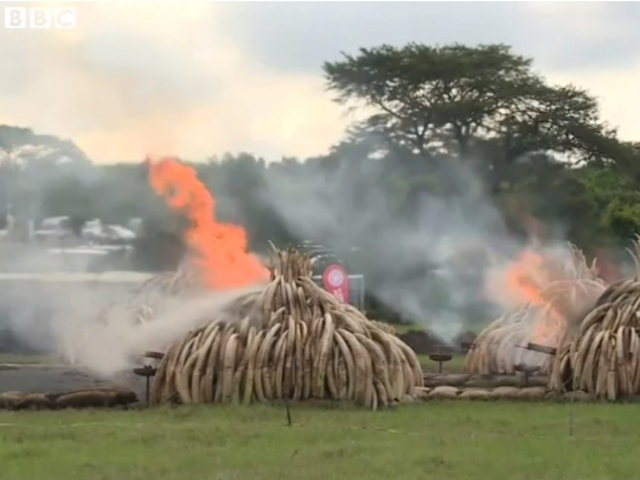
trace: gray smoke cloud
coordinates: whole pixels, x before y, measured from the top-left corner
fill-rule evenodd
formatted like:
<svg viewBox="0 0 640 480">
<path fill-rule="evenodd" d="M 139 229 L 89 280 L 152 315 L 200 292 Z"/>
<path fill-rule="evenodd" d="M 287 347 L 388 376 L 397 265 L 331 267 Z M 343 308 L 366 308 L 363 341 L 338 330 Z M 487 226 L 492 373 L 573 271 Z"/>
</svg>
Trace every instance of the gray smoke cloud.
<svg viewBox="0 0 640 480">
<path fill-rule="evenodd" d="M 399 214 L 393 199 L 402 198 L 401 183 L 395 183 L 392 171 L 385 171 L 384 163 L 378 159 L 346 155 L 341 158 L 336 171 L 330 174 L 323 173 L 322 169 L 305 168 L 294 171 L 273 167 L 267 173 L 268 193 L 265 198 L 299 236 L 317 241 L 339 252 L 352 252 L 355 247 L 365 252 L 357 266 L 364 275 L 368 291 L 384 304 L 398 312 L 406 319 L 428 327 L 446 341 L 451 341 L 468 323 L 488 321 L 520 301 L 503 285 L 491 292 L 485 291 L 488 277 L 496 279 L 508 263 L 529 242 L 509 236 L 500 212 L 490 199 L 471 162 L 447 160 L 447 165 L 426 181 L 437 182 L 428 189 L 437 193 L 421 193 L 415 202 L 416 211 L 408 218 Z M 490 293 L 495 307 L 483 312 L 480 307 Z M 559 237 L 555 247 L 569 253 Z"/>
<path fill-rule="evenodd" d="M 0 305 L 4 327 L 9 327 L 23 343 L 36 350 L 57 354 L 62 361 L 69 362 L 105 378 L 114 378 L 123 373 L 129 373 L 133 367 L 141 365 L 145 350 L 165 352 L 169 345 L 185 336 L 188 332 L 221 317 L 224 309 L 240 295 L 256 291 L 262 286 L 254 286 L 231 291 L 213 292 L 191 297 L 156 299 L 152 305 L 153 319 L 147 322 L 140 322 L 133 307 L 142 305 L 130 305 L 132 291 L 147 275 L 112 272 L 106 275 L 113 281 L 101 281 L 100 275 L 95 275 L 95 281 L 74 281 L 71 273 L 51 274 L 46 282 L 47 274 L 40 273 L 40 280 L 12 280 L 4 285 Z"/>
<path fill-rule="evenodd" d="M 154 316 L 150 321 L 139 323 L 135 317 L 133 310 L 120 303 L 109 310 L 103 321 L 96 322 L 95 304 L 89 305 L 77 316 L 64 318 L 54 317 L 53 326 L 59 351 L 69 360 L 104 377 L 113 377 L 141 364 L 142 357 L 146 351 L 166 352 L 168 347 L 181 339 L 191 331 L 222 317 L 224 309 L 241 295 L 256 291 L 262 287 L 255 286 L 231 291 L 212 292 L 194 297 L 168 299 L 153 306 Z"/>
</svg>

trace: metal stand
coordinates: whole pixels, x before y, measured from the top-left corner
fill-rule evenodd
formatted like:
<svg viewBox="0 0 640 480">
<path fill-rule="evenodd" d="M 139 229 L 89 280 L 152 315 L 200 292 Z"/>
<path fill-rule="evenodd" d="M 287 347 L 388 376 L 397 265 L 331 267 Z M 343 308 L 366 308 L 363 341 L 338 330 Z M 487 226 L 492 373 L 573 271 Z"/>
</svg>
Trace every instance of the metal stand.
<svg viewBox="0 0 640 480">
<path fill-rule="evenodd" d="M 291 414 L 289 401 L 288 397 L 285 397 L 284 401 L 286 410 L 287 422 L 287 423 L 289 427 L 292 426 L 292 419 Z"/>
<path fill-rule="evenodd" d="M 516 345 L 517 348 L 522 348 L 531 351 L 544 354 L 551 356 L 555 356 L 557 353 L 557 348 L 547 346 L 529 342 L 525 346 L 520 345 Z M 529 376 L 540 370 L 540 366 L 529 365 L 523 364 L 514 365 L 514 369 L 523 373 L 524 379 L 525 387 L 528 387 L 529 383 Z"/>
<path fill-rule="evenodd" d="M 149 365 L 145 365 L 140 368 L 134 368 L 133 371 L 135 374 L 140 376 L 145 377 L 146 384 L 145 387 L 145 403 L 148 408 L 150 404 L 150 379 L 157 373 L 157 369 Z"/>
<path fill-rule="evenodd" d="M 157 372 L 157 368 L 147 364 L 142 367 L 134 368 L 133 373 L 137 375 L 145 378 L 145 402 L 147 407 L 151 406 L 150 405 L 150 383 L 151 379 Z M 147 351 L 144 356 L 145 358 L 149 358 L 157 360 L 161 360 L 164 358 L 164 354 L 159 352 Z"/>
<path fill-rule="evenodd" d="M 439 368 L 438 366 L 439 373 L 443 373 L 443 363 L 450 361 L 454 356 L 450 353 L 440 349 L 435 352 L 429 353 L 429 358 L 433 361 L 438 362 Z"/>
<path fill-rule="evenodd" d="M 291 427 L 292 425 L 292 419 L 290 407 L 289 396 L 292 392 L 291 385 L 291 376 L 286 374 L 285 375 L 285 385 L 284 402 L 286 411 L 287 421 L 288 426 Z"/>
<path fill-rule="evenodd" d="M 535 373 L 540 370 L 540 366 L 521 364 L 514 365 L 514 370 L 521 372 L 523 374 L 524 384 L 525 388 L 529 386 L 529 377 Z"/>
</svg>

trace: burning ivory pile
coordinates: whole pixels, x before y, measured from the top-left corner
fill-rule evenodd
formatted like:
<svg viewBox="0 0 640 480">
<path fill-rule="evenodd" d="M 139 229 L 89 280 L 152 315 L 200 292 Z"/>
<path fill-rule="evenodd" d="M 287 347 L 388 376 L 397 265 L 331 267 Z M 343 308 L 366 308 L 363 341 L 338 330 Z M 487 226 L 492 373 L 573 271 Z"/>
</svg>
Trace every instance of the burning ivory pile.
<svg viewBox="0 0 640 480">
<path fill-rule="evenodd" d="M 610 400 L 640 394 L 640 302 L 640 263 L 638 259 L 640 244 L 636 238 L 634 259 L 636 264 L 636 274 L 635 278 L 617 282 L 608 287 L 598 299 L 593 309 L 585 316 L 572 340 L 562 347 L 554 362 L 549 386 L 556 391 L 582 391 Z"/>
<path fill-rule="evenodd" d="M 262 402 L 275 399 L 326 399 L 352 401 L 373 409 L 409 399 L 423 383 L 423 375 L 416 354 L 392 333 L 385 332 L 356 309 L 339 301 L 311 281 L 311 260 L 297 251 L 275 252 L 270 269 L 271 281 L 263 291 L 243 295 L 228 306 L 223 314 L 190 333 L 168 349 L 157 369 L 152 386 L 151 399 L 154 404 L 177 400 L 182 403 Z"/>
<path fill-rule="evenodd" d="M 537 301 L 524 304 L 509 312 L 491 324 L 477 337 L 467 355 L 465 371 L 471 374 L 514 374 L 519 370 L 527 370 L 541 374 L 549 374 L 553 358 L 548 356 L 570 340 L 584 315 L 595 303 L 597 298 L 606 288 L 604 282 L 598 278 L 594 260 L 590 267 L 581 251 L 571 245 L 572 260 L 569 265 L 555 264 L 553 258 L 546 259 L 545 276 L 550 281 L 545 285 L 538 285 Z"/>
</svg>

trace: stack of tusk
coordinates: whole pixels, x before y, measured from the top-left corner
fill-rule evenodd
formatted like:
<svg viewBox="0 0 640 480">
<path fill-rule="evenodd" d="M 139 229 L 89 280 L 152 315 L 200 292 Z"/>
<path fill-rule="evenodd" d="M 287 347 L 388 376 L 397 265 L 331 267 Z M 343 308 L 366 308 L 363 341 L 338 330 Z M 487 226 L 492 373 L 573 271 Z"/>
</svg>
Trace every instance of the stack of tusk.
<svg viewBox="0 0 640 480">
<path fill-rule="evenodd" d="M 581 390 L 612 401 L 619 397 L 637 395 L 640 391 L 640 320 L 638 312 L 640 308 L 640 281 L 636 278 L 614 283 L 601 295 L 593 309 L 585 316 L 571 342 L 564 346 L 554 361 L 549 387 L 556 391 L 573 390 Z"/>
<path fill-rule="evenodd" d="M 152 400 L 156 405 L 177 398 L 182 404 L 205 403 L 240 403 L 263 402 L 276 399 L 326 399 L 351 401 L 374 410 L 415 394 L 415 387 L 423 386 L 422 371 L 415 353 L 390 331 L 385 331 L 381 324 L 368 320 L 358 309 L 343 303 L 311 281 L 311 259 L 295 250 L 275 251 L 271 267 L 271 281 L 262 292 L 243 295 L 227 308 L 227 315 L 191 332 L 180 341 L 172 345 L 158 367 L 152 390 Z M 235 312 L 234 318 L 229 318 L 229 312 Z"/>
<path fill-rule="evenodd" d="M 563 269 L 553 265 L 549 267 L 549 277 L 554 279 L 539 292 L 544 303 L 526 303 L 500 317 L 479 334 L 474 343 L 476 347 L 469 350 L 466 357 L 465 372 L 472 374 L 495 374 L 510 375 L 515 374 L 515 365 L 522 364 L 540 367 L 540 374 L 549 374 L 554 360 L 548 355 L 520 348 L 528 343 L 541 343 L 536 336 L 540 322 L 548 322 L 551 326 L 547 329 L 544 341 L 545 346 L 560 349 L 569 342 L 585 311 L 593 306 L 606 287 L 604 283 L 598 276 L 594 261 L 589 267 L 582 252 L 573 245 L 569 245 L 571 260 Z"/>
</svg>

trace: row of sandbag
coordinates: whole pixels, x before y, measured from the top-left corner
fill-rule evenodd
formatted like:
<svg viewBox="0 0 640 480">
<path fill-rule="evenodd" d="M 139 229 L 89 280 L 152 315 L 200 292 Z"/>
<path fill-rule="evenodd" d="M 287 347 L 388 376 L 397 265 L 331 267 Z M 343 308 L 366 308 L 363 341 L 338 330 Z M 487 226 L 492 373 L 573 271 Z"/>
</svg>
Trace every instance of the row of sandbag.
<svg viewBox="0 0 640 480">
<path fill-rule="evenodd" d="M 452 386 L 439 386 L 435 387 L 417 387 L 416 395 L 416 399 L 425 401 L 434 400 L 446 400 L 450 399 L 471 400 L 487 401 L 492 400 L 511 400 L 534 401 L 557 400 L 589 401 L 596 400 L 594 396 L 582 391 L 568 392 L 562 395 L 557 394 L 544 387 L 536 386 L 519 388 L 510 386 L 502 386 L 491 389 L 471 388 L 459 388 Z"/>
<path fill-rule="evenodd" d="M 0 392 L 0 408 L 12 410 L 35 409 L 93 408 L 113 407 L 130 405 L 138 401 L 137 395 L 129 389 L 117 387 L 93 387 L 62 393 L 33 393 L 17 391 Z"/>
<path fill-rule="evenodd" d="M 424 373 L 424 386 L 433 388 L 440 386 L 451 386 L 460 388 L 493 389 L 500 387 L 515 387 L 519 388 L 526 387 L 546 387 L 549 383 L 549 377 L 542 375 L 535 375 L 529 376 L 527 380 L 522 374 L 512 375 L 479 375 L 465 374 L 443 373 Z"/>
</svg>

